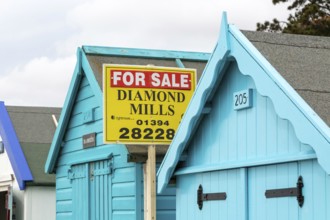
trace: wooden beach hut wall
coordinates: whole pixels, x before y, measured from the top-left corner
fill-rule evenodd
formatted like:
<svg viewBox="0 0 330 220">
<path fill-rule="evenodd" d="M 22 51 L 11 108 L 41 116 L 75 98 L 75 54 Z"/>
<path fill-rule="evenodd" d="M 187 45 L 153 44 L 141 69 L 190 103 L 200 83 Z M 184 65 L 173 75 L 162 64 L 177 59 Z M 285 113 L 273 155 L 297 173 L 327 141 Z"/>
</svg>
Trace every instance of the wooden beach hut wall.
<svg viewBox="0 0 330 220">
<path fill-rule="evenodd" d="M 102 64 L 140 65 L 151 65 L 167 67 L 183 67 L 197 69 L 198 73 L 202 73 L 210 54 L 202 53 L 169 51 L 138 49 L 84 46 L 78 49 L 76 66 L 74 73 L 54 137 L 45 166 L 45 172 L 50 173 L 56 173 L 56 220 L 71 219 L 77 219 L 81 220 L 88 219 L 139 220 L 144 219 L 143 165 L 147 157 L 147 146 L 141 145 L 135 146 L 120 144 L 103 144 L 103 117 Z M 157 219 L 175 219 L 175 190 L 169 188 L 161 195 L 157 195 Z M 168 146 L 156 146 L 156 153 L 160 163 L 167 150 Z M 90 137 L 92 143 L 90 147 L 84 149 L 83 144 L 84 137 Z"/>
<path fill-rule="evenodd" d="M 61 110 L 60 108 L 39 107 L 11 106 L 5 106 L 4 102 L 0 102 L 0 135 L 1 139 L 0 146 L 0 220 L 16 219 L 25 220 L 40 220 L 44 219 L 55 220 L 55 175 L 45 174 L 43 164 L 45 163 L 51 143 L 56 127 L 55 122 L 59 117 Z"/>
<path fill-rule="evenodd" d="M 290 220 L 316 219 L 321 220 L 330 219 L 330 128 L 330 71 L 330 38 L 257 32 L 241 32 L 234 26 L 228 24 L 224 13 L 218 43 L 201 78 L 183 119 L 158 172 L 158 192 L 161 192 L 171 179 L 176 180 L 176 205 L 177 219 L 184 220 L 202 219 L 255 220 L 273 219 Z"/>
</svg>

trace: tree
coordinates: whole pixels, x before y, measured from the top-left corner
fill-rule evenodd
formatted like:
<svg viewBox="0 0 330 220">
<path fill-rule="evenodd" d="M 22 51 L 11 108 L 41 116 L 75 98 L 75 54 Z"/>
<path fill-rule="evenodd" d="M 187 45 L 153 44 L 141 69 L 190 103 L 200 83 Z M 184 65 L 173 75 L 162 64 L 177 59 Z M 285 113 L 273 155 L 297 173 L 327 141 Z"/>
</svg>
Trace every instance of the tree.
<svg viewBox="0 0 330 220">
<path fill-rule="evenodd" d="M 288 33 L 295 34 L 312 35 L 325 36 L 330 36 L 330 0 L 293 0 L 293 3 L 288 6 L 288 10 L 294 10 L 294 13 L 289 15 L 288 20 L 284 22 L 274 18 L 272 22 L 266 21 L 262 24 L 263 23 L 257 23 L 257 31 L 276 32 Z M 292 0 L 272 0 L 273 4 L 283 3 L 288 2 Z"/>
</svg>

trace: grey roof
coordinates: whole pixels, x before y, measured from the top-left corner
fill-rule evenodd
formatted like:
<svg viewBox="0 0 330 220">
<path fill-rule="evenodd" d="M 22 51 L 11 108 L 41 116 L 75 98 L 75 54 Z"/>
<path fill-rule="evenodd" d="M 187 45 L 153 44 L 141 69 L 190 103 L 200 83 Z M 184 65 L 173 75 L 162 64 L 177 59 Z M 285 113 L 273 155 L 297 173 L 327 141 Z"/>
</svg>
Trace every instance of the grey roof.
<svg viewBox="0 0 330 220">
<path fill-rule="evenodd" d="M 60 108 L 38 107 L 6 106 L 8 112 L 24 154 L 29 166 L 32 173 L 34 179 L 32 183 L 27 183 L 27 185 L 55 185 L 55 175 L 45 174 L 43 169 L 56 127 L 53 120 L 52 115 L 56 115 L 55 116 L 58 121 L 60 114 L 61 110 Z"/>
<path fill-rule="evenodd" d="M 10 116 L 12 122 L 15 128 L 16 133 L 20 142 L 33 143 L 51 143 L 56 127 L 53 121 L 52 116 L 54 114 L 58 121 L 60 114 L 61 110 L 60 108 L 38 107 L 32 107 L 10 106 L 6 106 L 8 112 Z"/>
<path fill-rule="evenodd" d="M 298 93 L 313 109 L 325 122 L 330 127 L 330 37 L 307 36 L 303 35 L 281 34 L 269 33 L 261 32 L 243 31 L 243 33 L 259 51 Z"/>
</svg>

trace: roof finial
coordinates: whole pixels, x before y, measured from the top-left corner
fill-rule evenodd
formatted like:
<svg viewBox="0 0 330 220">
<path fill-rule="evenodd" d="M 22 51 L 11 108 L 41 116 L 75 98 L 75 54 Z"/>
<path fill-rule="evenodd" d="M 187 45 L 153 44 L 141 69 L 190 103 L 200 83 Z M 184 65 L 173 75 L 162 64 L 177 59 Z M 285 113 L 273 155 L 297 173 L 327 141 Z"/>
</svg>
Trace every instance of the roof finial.
<svg viewBox="0 0 330 220">
<path fill-rule="evenodd" d="M 220 49 L 226 50 L 230 49 L 229 48 L 228 33 L 229 35 L 228 25 L 227 16 L 227 12 L 224 11 L 222 14 L 222 19 L 220 28 L 220 32 L 218 41 L 218 45 L 221 45 L 221 47 L 224 47 Z"/>
</svg>

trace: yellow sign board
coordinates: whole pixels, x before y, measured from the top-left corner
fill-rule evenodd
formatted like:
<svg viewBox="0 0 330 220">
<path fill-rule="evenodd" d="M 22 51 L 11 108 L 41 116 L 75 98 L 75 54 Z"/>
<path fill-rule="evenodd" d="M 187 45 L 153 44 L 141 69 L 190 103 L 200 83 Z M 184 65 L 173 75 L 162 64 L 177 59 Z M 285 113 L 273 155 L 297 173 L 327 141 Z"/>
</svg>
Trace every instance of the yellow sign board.
<svg viewBox="0 0 330 220">
<path fill-rule="evenodd" d="M 111 143 L 140 144 L 169 144 L 173 138 L 176 130 L 186 109 L 195 89 L 196 81 L 196 69 L 149 66 L 121 65 L 103 64 L 103 71 L 104 117 L 104 143 Z"/>
</svg>

